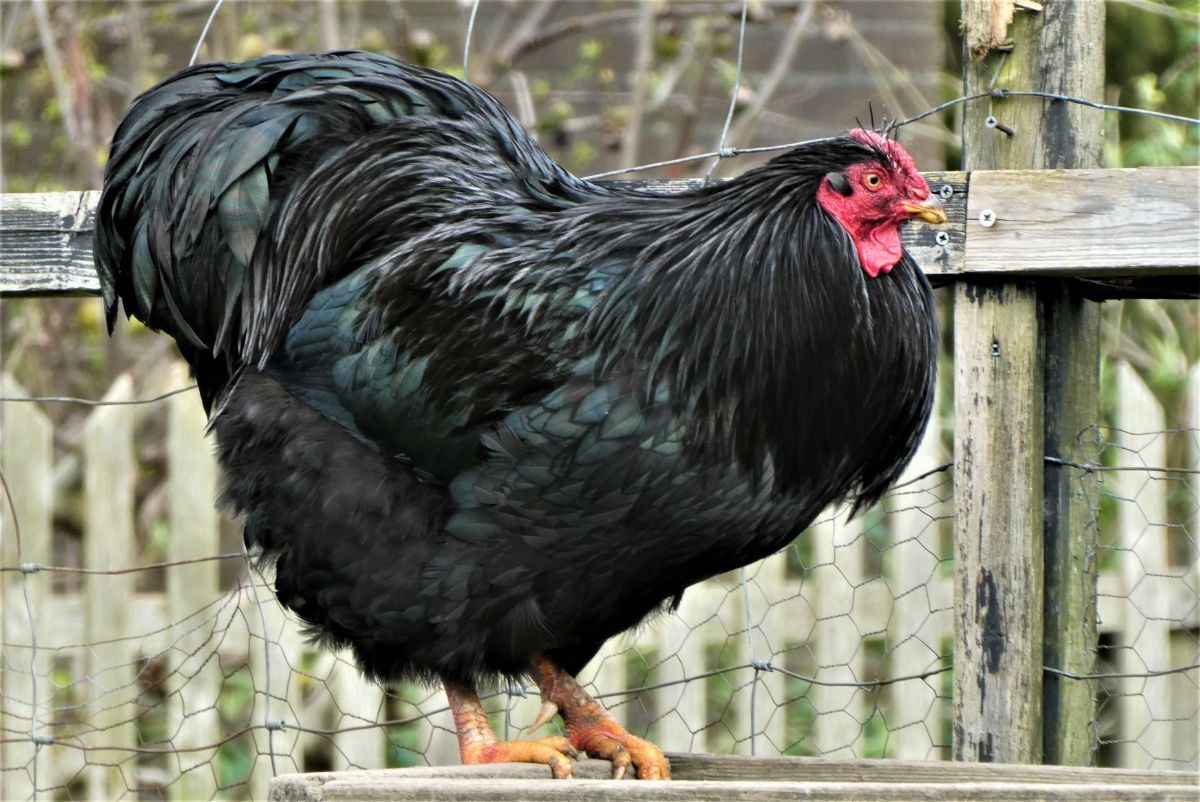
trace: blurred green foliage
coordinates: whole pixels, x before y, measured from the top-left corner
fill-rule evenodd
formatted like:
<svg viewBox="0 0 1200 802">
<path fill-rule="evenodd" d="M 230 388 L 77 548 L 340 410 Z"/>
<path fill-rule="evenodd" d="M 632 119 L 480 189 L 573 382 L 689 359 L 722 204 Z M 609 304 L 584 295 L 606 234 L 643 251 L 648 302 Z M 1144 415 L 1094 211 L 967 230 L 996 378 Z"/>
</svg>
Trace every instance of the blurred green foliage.
<svg viewBox="0 0 1200 802">
<path fill-rule="evenodd" d="M 1106 42 L 1106 75 L 1110 90 L 1108 100 L 1115 104 L 1192 117 L 1200 112 L 1200 2 L 1196 0 L 1165 0 L 1151 4 L 1160 7 L 1160 12 L 1148 11 L 1142 3 L 1110 2 L 1107 7 Z M 1116 127 L 1109 139 L 1105 160 L 1113 167 L 1192 164 L 1200 163 L 1200 127 L 1132 114 L 1116 115 Z"/>
</svg>

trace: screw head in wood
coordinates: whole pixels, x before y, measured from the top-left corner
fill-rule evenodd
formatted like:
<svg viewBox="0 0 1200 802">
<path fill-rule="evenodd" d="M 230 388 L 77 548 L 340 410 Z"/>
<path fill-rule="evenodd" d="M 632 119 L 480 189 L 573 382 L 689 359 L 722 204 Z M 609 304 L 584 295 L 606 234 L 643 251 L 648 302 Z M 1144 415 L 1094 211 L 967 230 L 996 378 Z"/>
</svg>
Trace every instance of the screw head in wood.
<svg viewBox="0 0 1200 802">
<path fill-rule="evenodd" d="M 935 233 L 935 241 L 939 246 L 943 246 L 947 245 L 949 241 L 949 234 L 943 231 L 940 231 Z"/>
<path fill-rule="evenodd" d="M 995 212 L 989 208 L 981 211 L 978 220 L 982 227 L 989 228 L 995 224 L 997 218 Z"/>
<path fill-rule="evenodd" d="M 952 197 L 954 193 L 954 190 L 952 186 L 948 184 L 941 186 L 939 194 L 942 199 L 948 199 Z"/>
</svg>

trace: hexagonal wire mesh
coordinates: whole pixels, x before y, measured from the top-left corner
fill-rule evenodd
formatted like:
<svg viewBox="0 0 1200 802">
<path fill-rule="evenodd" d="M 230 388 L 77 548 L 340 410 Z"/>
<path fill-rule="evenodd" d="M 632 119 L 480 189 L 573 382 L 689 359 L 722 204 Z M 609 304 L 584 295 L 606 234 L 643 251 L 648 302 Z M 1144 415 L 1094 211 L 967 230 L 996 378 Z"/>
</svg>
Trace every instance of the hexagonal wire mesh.
<svg viewBox="0 0 1200 802">
<path fill-rule="evenodd" d="M 149 407 L 105 407 L 87 422 L 78 484 L 90 512 L 104 522 L 85 533 L 80 566 L 53 566 L 43 545 L 51 539 L 53 504 L 35 509 L 36 489 L 53 469 L 48 420 L 34 405 L 5 403 L 3 470 L 21 528 L 4 553 L 5 635 L 1 666 L 5 798 L 156 797 L 170 798 L 261 797 L 271 775 L 288 771 L 456 763 L 457 742 L 442 692 L 405 684 L 385 690 L 362 680 L 347 657 L 314 648 L 244 556 L 221 545 L 223 523 L 210 508 L 216 472 L 203 441 L 203 414 L 189 393 Z M 580 678 L 623 724 L 671 750 L 755 754 L 891 755 L 924 759 L 944 757 L 949 740 L 949 655 L 951 651 L 950 490 L 939 430 L 933 426 L 907 482 L 854 522 L 831 514 L 809 529 L 780 555 L 690 588 L 678 610 L 611 642 Z M 141 441 L 161 437 L 162 405 L 166 405 L 166 503 L 153 512 L 135 509 L 132 475 L 164 469 L 141 464 Z M 532 688 L 496 688 L 486 697 L 497 731 L 508 737 L 524 736 L 539 707 Z M 139 534 L 138 516 L 161 515 L 147 526 L 173 532 L 164 554 Z M 105 399 L 118 402 L 133 397 L 132 383 L 122 377 Z M 156 380 L 175 387 L 186 378 L 181 367 Z M 21 395 L 9 382 L 5 396 Z"/>
<path fill-rule="evenodd" d="M 1095 693 L 1098 700 L 1094 742 L 1102 764 L 1139 768 L 1196 768 L 1200 751 L 1200 687 L 1197 676 L 1200 653 L 1200 427 L 1200 366 L 1193 365 L 1188 380 L 1189 427 L 1169 428 L 1168 412 L 1129 363 L 1115 365 L 1117 407 L 1113 426 L 1096 428 L 1101 495 L 1097 547 L 1099 636 L 1097 646 Z"/>
<path fill-rule="evenodd" d="M 32 508 L 50 465 L 48 421 L 31 405 L 5 404 L 5 479 L 21 524 L 21 554 L 5 551 L 3 697 L 6 792 L 11 796 L 77 796 L 259 797 L 274 772 L 445 763 L 457 760 L 457 744 L 442 693 L 407 685 L 385 690 L 362 681 L 347 658 L 315 649 L 275 601 L 267 580 L 245 569 L 245 555 L 219 549 L 220 524 L 208 505 L 216 469 L 199 463 L 202 414 L 190 394 L 166 399 L 170 502 L 159 513 L 168 528 L 199 527 L 210 551 L 189 557 L 174 548 L 155 563 L 153 543 L 137 543 L 132 516 L 112 512 L 134 501 L 120 498 L 121 472 L 138 472 L 134 443 L 161 408 L 109 407 L 94 413 L 86 428 L 81 483 L 88 508 L 108 518 L 100 551 L 84 545 L 83 566 L 50 568 L 34 542 L 49 530 L 49 510 Z M 610 643 L 581 677 L 624 725 L 674 751 L 944 759 L 950 746 L 952 626 L 951 491 L 940 427 L 932 427 L 906 479 L 881 504 L 853 521 L 832 513 L 804 532 L 787 551 L 688 590 L 678 611 Z M 1099 570 L 1097 663 L 1091 682 L 1098 702 L 1093 727 L 1097 764 L 1145 767 L 1196 767 L 1196 467 L 1200 430 L 1166 428 L 1162 409 L 1135 372 L 1119 365 L 1117 424 L 1092 430 L 1098 458 L 1084 467 L 1102 477 L 1092 568 Z M 538 706 L 531 688 L 499 688 L 487 697 L 496 729 L 507 737 L 524 736 Z M 107 398 L 120 401 L 134 391 L 124 378 Z"/>
</svg>

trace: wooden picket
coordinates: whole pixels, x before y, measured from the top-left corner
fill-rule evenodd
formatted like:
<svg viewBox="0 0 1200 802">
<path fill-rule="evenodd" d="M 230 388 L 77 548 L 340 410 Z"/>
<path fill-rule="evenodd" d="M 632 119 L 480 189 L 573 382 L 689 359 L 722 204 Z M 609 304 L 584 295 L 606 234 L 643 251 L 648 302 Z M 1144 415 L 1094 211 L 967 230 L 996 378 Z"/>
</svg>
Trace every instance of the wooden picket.
<svg viewBox="0 0 1200 802">
<path fill-rule="evenodd" d="M 214 556 L 220 553 L 220 521 L 214 506 L 217 488 L 217 471 L 207 443 L 198 443 L 196 433 L 204 431 L 206 416 L 197 394 L 189 393 L 167 398 L 167 445 L 170 463 L 167 485 L 170 532 L 169 558 L 173 563 Z M 206 627 L 189 628 L 173 645 L 169 704 L 172 715 L 170 731 L 177 734 L 173 742 L 179 747 L 180 781 L 169 786 L 170 798 L 184 800 L 203 798 L 211 793 L 211 772 L 204 769 L 211 752 L 203 746 L 220 741 L 221 729 L 217 705 L 221 690 L 221 672 L 206 664 L 219 658 L 204 647 L 210 634 Z M 220 596 L 219 563 L 211 560 L 169 566 L 166 581 L 170 621 L 190 623 L 197 612 Z M 189 384 L 187 370 L 180 364 L 167 374 L 164 391 Z"/>
<path fill-rule="evenodd" d="M 136 778 L 125 775 L 131 752 L 139 746 L 136 725 L 138 639 L 129 627 L 136 574 L 90 574 L 83 577 L 88 648 L 83 651 L 83 665 L 76 665 L 76 681 L 87 711 L 86 728 L 77 736 L 87 752 L 86 791 L 89 799 L 116 798 L 136 786 Z M 86 422 L 83 441 L 86 523 L 83 546 L 84 566 L 95 571 L 116 570 L 138 565 L 134 521 L 134 489 L 136 469 L 133 437 L 134 407 L 117 405 L 100 407 Z M 102 399 L 107 402 L 123 402 L 133 399 L 133 381 L 123 374 Z"/>
<path fill-rule="evenodd" d="M 32 795 L 35 775 L 44 784 L 37 770 L 47 765 L 29 736 L 43 733 L 47 724 L 41 711 L 53 694 L 49 679 L 50 657 L 17 644 L 31 644 L 35 635 L 44 636 L 45 628 L 38 625 L 52 619 L 45 614 L 49 587 L 45 576 L 7 572 L 0 574 L 0 640 L 4 645 L 0 659 L 0 693 L 4 709 L 0 719 L 0 765 L 7 769 L 0 776 L 0 799 L 26 799 Z M 51 422 L 43 412 L 32 405 L 0 405 L 0 473 L 4 481 L 4 497 L 0 504 L 0 566 L 44 565 L 50 563 L 53 504 L 53 454 Z M 22 396 L 25 392 L 12 376 L 5 374 L 0 377 L 0 394 Z"/>
<path fill-rule="evenodd" d="M 1118 467 L 1130 469 L 1117 473 L 1114 495 L 1119 499 L 1120 596 L 1127 599 L 1120 622 L 1118 662 L 1122 674 L 1139 675 L 1198 662 L 1195 636 L 1181 638 L 1178 649 L 1190 651 L 1178 661 L 1172 659 L 1172 628 L 1178 628 L 1178 608 L 1187 605 L 1189 592 L 1194 617 L 1197 574 L 1188 575 L 1189 566 L 1173 566 L 1170 562 L 1167 537 L 1171 528 L 1167 500 L 1168 483 L 1162 471 L 1145 469 L 1168 466 L 1165 412 L 1135 370 L 1124 361 L 1116 366 L 1120 403 L 1117 418 Z M 1122 766 L 1142 768 L 1169 768 L 1191 758 L 1180 751 L 1190 745 L 1187 731 L 1196 729 L 1194 719 L 1181 720 L 1180 709 L 1187 709 L 1187 696 L 1176 698 L 1177 676 L 1131 676 L 1121 680 Z M 1183 684 L 1183 691 L 1195 700 L 1195 682 Z M 1182 592 L 1181 604 L 1171 603 Z"/>
</svg>

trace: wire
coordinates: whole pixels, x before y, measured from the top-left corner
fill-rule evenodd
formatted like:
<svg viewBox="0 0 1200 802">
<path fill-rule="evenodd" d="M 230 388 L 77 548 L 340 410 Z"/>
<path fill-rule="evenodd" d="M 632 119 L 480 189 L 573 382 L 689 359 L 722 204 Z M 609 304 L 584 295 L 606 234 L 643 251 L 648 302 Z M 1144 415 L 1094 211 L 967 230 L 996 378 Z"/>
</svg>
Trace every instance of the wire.
<svg viewBox="0 0 1200 802">
<path fill-rule="evenodd" d="M 1158 118 L 1193 125 L 1200 125 L 1200 118 L 1195 118 L 1138 108 L 1112 105 L 1056 93 L 1035 91 L 998 89 L 993 93 L 1002 98 L 1011 97 L 1037 97 L 1067 102 L 1104 111 L 1112 111 L 1122 113 L 1129 113 Z"/>
<path fill-rule="evenodd" d="M 69 573 L 87 575 L 102 575 L 113 576 L 155 570 L 170 567 L 240 558 L 243 554 L 238 552 L 170 561 L 166 561 L 125 568 L 103 569 L 92 569 L 70 566 L 46 566 L 33 563 L 23 563 L 19 566 L 10 566 L 0 567 L 0 572 L 15 572 L 19 571 L 24 574 L 30 574 L 43 572 L 54 573 Z"/>
<path fill-rule="evenodd" d="M 463 55 L 463 80 L 469 80 L 468 75 L 469 55 L 477 13 L 480 6 L 481 0 L 474 0 L 469 17 L 465 37 Z"/>
<path fill-rule="evenodd" d="M 1200 119 L 1143 109 L 1101 103 L 1058 93 L 997 89 L 954 98 L 913 116 L 891 123 L 890 127 L 899 128 L 922 120 L 956 106 L 985 99 L 990 101 L 1015 97 L 1036 97 L 1072 103 L 1097 110 L 1137 114 L 1192 125 L 1200 125 Z M 741 155 L 789 150 L 797 147 L 831 141 L 837 137 L 824 137 L 776 145 L 747 148 L 730 148 L 659 162 L 617 169 L 587 176 L 585 180 L 596 180 L 618 175 L 637 172 L 717 157 L 730 158 Z"/>
<path fill-rule="evenodd" d="M 1042 667 L 1045 672 L 1068 679 L 1077 680 L 1124 679 L 1154 678 L 1187 672 L 1200 669 L 1200 663 L 1192 664 L 1169 669 L 1142 672 L 1122 673 L 1108 673 L 1080 674 L 1046 666 Z"/>
<path fill-rule="evenodd" d="M 0 403 L 27 403 L 31 402 L 42 403 L 72 403 L 95 407 L 112 406 L 142 405 L 155 403 L 176 395 L 188 392 L 197 388 L 196 383 L 187 386 L 175 389 L 150 398 L 114 401 L 98 400 L 66 396 L 36 396 L 30 397 L 0 396 Z"/>
<path fill-rule="evenodd" d="M 1053 464 L 1076 468 L 1090 472 L 1107 472 L 1136 471 L 1150 473 L 1156 472 L 1165 473 L 1180 473 L 1196 475 L 1200 475 L 1200 468 L 1141 466 L 1107 466 L 1094 463 L 1082 463 L 1044 455 L 1044 461 Z"/>
<path fill-rule="evenodd" d="M 194 49 L 188 64 L 189 67 L 194 65 L 198 57 L 201 48 L 205 40 L 216 15 L 223 4 L 224 0 L 217 0 L 205 23 Z"/>
<path fill-rule="evenodd" d="M 727 152 L 726 143 L 727 137 L 731 124 L 740 90 L 743 71 L 744 42 L 747 23 L 748 7 L 748 0 L 742 0 L 735 78 L 729 105 L 717 147 L 717 158 L 708 169 L 704 177 L 706 184 Z M 753 756 L 754 743 L 752 734 L 751 750 Z"/>
</svg>

